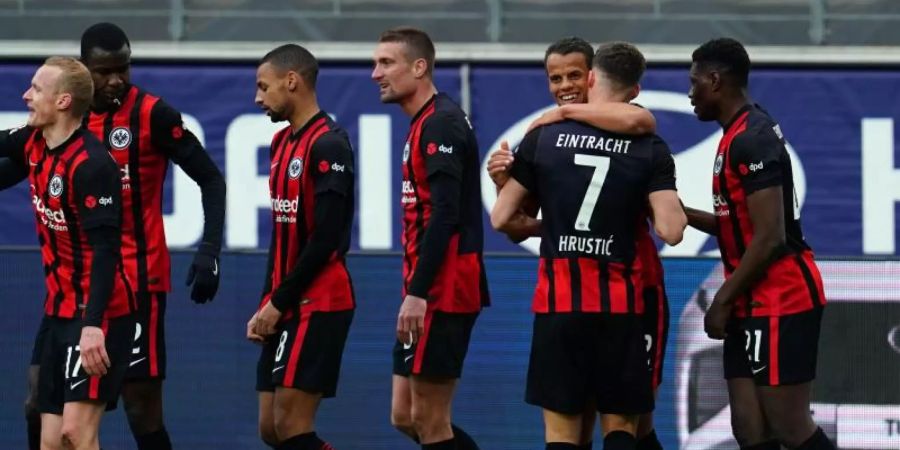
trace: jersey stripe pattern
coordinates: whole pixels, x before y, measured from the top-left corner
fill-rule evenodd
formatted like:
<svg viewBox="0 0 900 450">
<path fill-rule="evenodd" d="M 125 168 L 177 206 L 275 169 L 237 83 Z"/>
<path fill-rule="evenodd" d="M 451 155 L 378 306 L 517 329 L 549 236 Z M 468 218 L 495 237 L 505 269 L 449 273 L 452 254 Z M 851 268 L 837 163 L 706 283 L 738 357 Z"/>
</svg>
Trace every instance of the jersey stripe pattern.
<svg viewBox="0 0 900 450">
<path fill-rule="evenodd" d="M 168 157 L 151 143 L 151 112 L 160 99 L 132 85 L 126 93 L 119 108 L 108 112 L 90 112 L 85 118 L 85 125 L 100 141 L 105 143 L 120 169 L 122 176 L 123 219 L 122 226 L 122 254 L 126 271 L 138 292 L 167 292 L 170 288 L 170 258 L 165 237 L 162 213 L 162 189 L 168 166 Z"/>
<path fill-rule="evenodd" d="M 289 126 L 279 131 L 273 138 L 271 147 L 269 187 L 272 211 L 273 238 L 270 248 L 273 264 L 270 281 L 260 306 L 267 304 L 280 284 L 292 270 L 314 230 L 315 189 L 312 171 L 321 169 L 312 159 L 311 151 L 317 140 L 327 133 L 337 132 L 337 126 L 324 112 L 320 112 L 295 134 Z M 325 266 L 303 294 L 300 303 L 301 311 L 340 311 L 354 309 L 355 302 L 351 281 L 344 259 L 348 245 L 343 245 L 333 253 Z M 283 320 L 290 318 L 292 311 L 284 313 Z"/>
<path fill-rule="evenodd" d="M 93 258 L 93 253 L 82 225 L 83 221 L 75 190 L 75 172 L 90 158 L 106 157 L 106 150 L 87 133 L 80 130 L 60 148 L 49 151 L 39 131 L 33 131 L 25 143 L 24 156 L 29 166 L 28 179 L 30 183 L 32 202 L 36 217 L 37 229 L 44 269 L 47 294 L 44 304 L 45 315 L 69 319 L 79 317 L 84 313 L 90 290 L 90 270 Z M 117 268 L 113 292 L 104 314 L 105 319 L 123 316 L 131 313 L 135 308 L 135 299 L 120 263 Z M 92 152 L 88 151 L 87 145 L 96 145 Z M 88 206 L 92 208 L 97 204 L 93 203 Z M 91 201 L 105 201 L 101 198 Z"/>
<path fill-rule="evenodd" d="M 746 198 L 757 190 L 775 186 L 782 186 L 786 243 L 780 250 L 781 254 L 768 268 L 762 278 L 754 284 L 748 293 L 737 299 L 735 313 L 738 317 L 778 316 L 802 312 L 823 306 L 826 302 L 821 276 L 814 260 L 812 251 L 803 238 L 794 188 L 791 163 L 780 128 L 769 115 L 756 106 L 746 105 L 725 128 L 725 132 L 719 144 L 714 164 L 713 187 L 713 201 L 718 232 L 717 237 L 726 277 L 734 272 L 754 235 Z"/>
<path fill-rule="evenodd" d="M 435 156 L 439 151 L 451 152 L 447 158 L 456 158 L 460 171 L 461 190 L 458 225 L 451 236 L 445 256 L 428 292 L 429 309 L 452 313 L 473 313 L 490 304 L 483 261 L 483 237 L 479 154 L 474 134 L 464 112 L 445 94 L 434 95 L 413 118 L 402 157 L 402 182 L 401 208 L 403 228 L 401 238 L 403 250 L 403 298 L 407 294 L 420 260 L 422 243 L 433 209 L 428 177 L 429 173 L 426 158 Z M 430 129 L 435 135 L 448 136 L 455 144 L 446 150 L 442 143 L 425 142 L 424 133 Z M 448 125 L 451 120 L 455 126 Z"/>
</svg>

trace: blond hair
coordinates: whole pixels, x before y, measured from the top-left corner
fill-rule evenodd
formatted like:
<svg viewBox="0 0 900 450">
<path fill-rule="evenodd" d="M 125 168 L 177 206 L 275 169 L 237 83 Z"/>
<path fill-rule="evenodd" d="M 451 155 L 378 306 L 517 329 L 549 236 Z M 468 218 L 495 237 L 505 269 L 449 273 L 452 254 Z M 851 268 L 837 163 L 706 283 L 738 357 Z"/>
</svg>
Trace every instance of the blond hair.
<svg viewBox="0 0 900 450">
<path fill-rule="evenodd" d="M 47 59 L 43 65 L 60 68 L 62 72 L 57 83 L 57 94 L 68 94 L 72 96 L 71 111 L 72 115 L 80 118 L 87 112 L 91 104 L 94 92 L 92 77 L 88 69 L 80 62 L 76 58 L 68 57 L 55 56 Z"/>
</svg>

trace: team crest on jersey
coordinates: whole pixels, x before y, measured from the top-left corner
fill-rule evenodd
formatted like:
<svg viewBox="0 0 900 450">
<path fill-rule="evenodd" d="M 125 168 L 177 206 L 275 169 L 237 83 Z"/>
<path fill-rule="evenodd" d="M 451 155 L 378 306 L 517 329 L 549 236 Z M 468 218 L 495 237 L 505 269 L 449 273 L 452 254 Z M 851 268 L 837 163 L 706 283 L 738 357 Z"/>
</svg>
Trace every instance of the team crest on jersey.
<svg viewBox="0 0 900 450">
<path fill-rule="evenodd" d="M 408 161 L 410 153 L 410 147 L 409 142 L 406 142 L 406 143 L 403 150 L 402 157 L 402 162 L 405 163 Z"/>
<path fill-rule="evenodd" d="M 62 178 L 58 173 L 52 177 L 48 186 L 48 191 L 51 196 L 55 198 L 60 196 L 63 191 L 63 182 Z"/>
<path fill-rule="evenodd" d="M 118 150 L 122 150 L 128 147 L 132 141 L 132 137 L 131 133 L 129 129 L 124 127 L 117 127 L 110 132 L 109 139 L 110 146 L 114 149 Z"/>
<path fill-rule="evenodd" d="M 723 154 L 719 153 L 721 154 L 718 154 L 715 160 L 714 169 L 714 174 L 717 175 L 720 173 L 723 165 Z"/>
<path fill-rule="evenodd" d="M 303 168 L 303 158 L 299 157 L 292 159 L 289 165 L 288 172 L 290 178 L 294 179 L 298 178 L 302 174 Z"/>
</svg>

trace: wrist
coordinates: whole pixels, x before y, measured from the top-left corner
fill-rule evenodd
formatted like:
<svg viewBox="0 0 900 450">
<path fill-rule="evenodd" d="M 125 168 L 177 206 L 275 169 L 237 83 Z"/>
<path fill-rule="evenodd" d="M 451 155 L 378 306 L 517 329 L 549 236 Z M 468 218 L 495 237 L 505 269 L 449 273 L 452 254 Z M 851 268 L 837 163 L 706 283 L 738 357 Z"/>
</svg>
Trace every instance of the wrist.
<svg viewBox="0 0 900 450">
<path fill-rule="evenodd" d="M 197 250 L 197 254 L 200 254 L 210 256 L 214 258 L 218 258 L 220 251 L 220 247 L 211 243 L 207 242 L 201 242 Z"/>
</svg>

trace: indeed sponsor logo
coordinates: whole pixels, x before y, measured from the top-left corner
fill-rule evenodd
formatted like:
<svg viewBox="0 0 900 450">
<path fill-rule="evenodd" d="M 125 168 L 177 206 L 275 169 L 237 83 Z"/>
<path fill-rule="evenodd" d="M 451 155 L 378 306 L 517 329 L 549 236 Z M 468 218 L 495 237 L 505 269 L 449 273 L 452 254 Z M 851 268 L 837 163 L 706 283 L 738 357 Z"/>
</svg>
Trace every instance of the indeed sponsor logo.
<svg viewBox="0 0 900 450">
<path fill-rule="evenodd" d="M 403 205 L 416 203 L 417 201 L 416 193 L 411 181 L 409 180 L 404 180 L 402 183 L 402 194 L 401 203 Z"/>
<path fill-rule="evenodd" d="M 42 223 L 46 226 L 57 231 L 67 231 L 66 218 L 62 210 L 55 210 L 46 206 L 41 198 L 37 195 L 33 195 L 32 202 L 35 209 Z"/>
<path fill-rule="evenodd" d="M 272 198 L 271 201 L 271 207 L 274 212 L 279 213 L 297 213 L 299 203 L 298 199 L 291 200 L 279 198 Z"/>
</svg>

